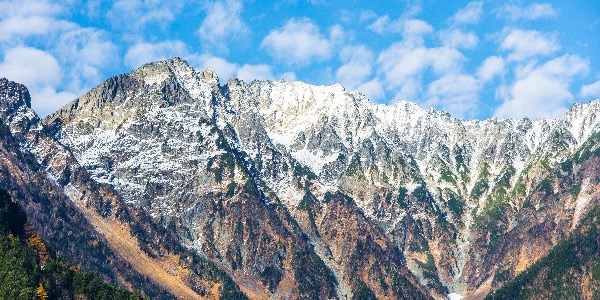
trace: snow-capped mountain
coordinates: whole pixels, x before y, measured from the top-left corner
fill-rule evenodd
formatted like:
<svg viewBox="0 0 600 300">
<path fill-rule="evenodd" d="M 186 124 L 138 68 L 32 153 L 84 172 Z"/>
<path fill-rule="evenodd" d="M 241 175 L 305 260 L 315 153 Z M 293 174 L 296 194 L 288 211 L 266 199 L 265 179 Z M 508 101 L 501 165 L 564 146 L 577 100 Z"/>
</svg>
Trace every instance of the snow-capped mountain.
<svg viewBox="0 0 600 300">
<path fill-rule="evenodd" d="M 144 214 L 152 224 L 177 237 L 178 255 L 199 257 L 224 272 L 247 297 L 259 299 L 301 298 L 377 299 L 444 297 L 451 292 L 473 298 L 483 297 L 523 271 L 574 230 L 589 211 L 598 209 L 600 117 L 600 101 L 574 105 L 563 117 L 547 120 L 509 119 L 459 120 L 444 112 L 422 108 L 406 100 L 389 105 L 374 104 L 357 92 L 345 90 L 341 85 L 315 86 L 300 82 L 278 81 L 255 81 L 248 83 L 233 78 L 223 85 L 214 70 L 194 71 L 185 61 L 175 58 L 148 64 L 130 73 L 112 78 L 33 126 L 23 127 L 20 120 L 32 113 L 27 104 L 8 108 L 18 116 L 2 121 L 10 126 L 13 133 L 39 131 L 65 149 L 42 151 L 36 139 L 28 139 L 20 147 L 37 157 L 40 166 L 51 166 L 40 153 L 54 153 L 73 159 L 65 164 L 80 166 L 92 183 L 111 189 L 127 210 Z M 83 184 L 73 185 L 69 176 L 48 167 L 46 174 L 71 198 L 84 198 Z M 209 292 L 211 285 L 194 283 L 188 279 L 186 284 L 200 294 Z M 129 230 L 144 251 L 144 243 L 154 243 L 135 230 Z M 100 209 L 100 215 L 119 214 L 110 204 Z"/>
</svg>

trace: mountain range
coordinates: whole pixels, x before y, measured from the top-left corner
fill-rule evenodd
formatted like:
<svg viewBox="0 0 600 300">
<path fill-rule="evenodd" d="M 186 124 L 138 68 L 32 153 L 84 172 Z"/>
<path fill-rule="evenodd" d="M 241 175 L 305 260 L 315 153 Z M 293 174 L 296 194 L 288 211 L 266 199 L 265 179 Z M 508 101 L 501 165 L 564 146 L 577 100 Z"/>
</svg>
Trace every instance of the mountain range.
<svg viewBox="0 0 600 300">
<path fill-rule="evenodd" d="M 341 85 L 317 86 L 291 81 L 255 81 L 248 83 L 234 78 L 222 83 L 213 69 L 197 72 L 179 57 L 144 65 L 130 73 L 113 77 L 41 120 L 31 108 L 31 99 L 25 86 L 0 78 L 0 183 L 23 208 L 32 227 L 61 255 L 100 274 L 108 281 L 158 299 L 457 299 L 570 298 L 593 299 L 600 297 L 600 238 L 597 233 L 600 191 L 600 101 L 574 105 L 563 116 L 553 119 L 510 119 L 462 120 L 432 108 L 425 110 L 414 103 L 374 104 L 358 92 L 345 90 Z"/>
</svg>

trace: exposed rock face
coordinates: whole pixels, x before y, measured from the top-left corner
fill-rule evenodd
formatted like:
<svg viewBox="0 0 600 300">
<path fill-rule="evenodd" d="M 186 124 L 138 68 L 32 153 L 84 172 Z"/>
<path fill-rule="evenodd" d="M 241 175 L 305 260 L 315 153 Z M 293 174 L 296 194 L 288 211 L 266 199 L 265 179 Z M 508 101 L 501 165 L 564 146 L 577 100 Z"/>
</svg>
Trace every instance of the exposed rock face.
<svg viewBox="0 0 600 300">
<path fill-rule="evenodd" d="M 40 120 L 30 108 L 29 93 L 24 86 L 1 78 L 0 83 L 0 185 L 10 191 L 13 197 L 25 210 L 32 225 L 61 255 L 100 273 L 109 281 L 141 290 L 149 297 L 167 299 L 173 298 L 192 299 L 200 298 L 198 291 L 210 290 L 214 284 L 227 287 L 220 294 L 239 292 L 229 277 L 219 272 L 217 268 L 203 259 L 194 257 L 195 253 L 183 251 L 176 236 L 159 227 L 143 211 L 135 211 L 124 205 L 121 197 L 110 185 L 98 183 L 90 178 L 89 173 L 76 161 L 71 152 L 47 133 Z M 180 255 L 193 267 L 203 267 L 200 271 L 173 270 L 172 265 L 181 264 L 172 254 Z M 219 293 L 205 292 L 205 296 L 219 297 Z M 193 287 L 194 281 L 201 282 Z M 170 273 L 164 270 L 170 267 Z"/>
<path fill-rule="evenodd" d="M 111 205 L 96 205 L 99 215 L 114 216 L 118 207 L 137 217 L 136 222 L 146 222 L 141 231 L 130 230 L 143 250 L 157 257 L 180 252 L 184 266 L 194 257 L 195 265 L 212 265 L 226 273 L 217 278 L 197 273 L 197 277 L 218 283 L 231 280 L 250 298 L 360 299 L 443 298 L 450 292 L 474 298 L 483 297 L 524 270 L 577 228 L 588 212 L 598 207 L 599 177 L 600 101 L 574 106 L 561 118 L 549 120 L 529 120 L 493 119 L 481 121 L 461 121 L 435 109 L 425 110 L 410 102 L 400 102 L 390 106 L 373 104 L 358 92 L 349 92 L 340 86 L 313 86 L 299 82 L 253 82 L 249 84 L 232 78 L 223 86 L 213 69 L 197 73 L 178 58 L 146 65 L 130 73 L 110 79 L 40 122 L 31 111 L 31 124 L 16 116 L 6 122 L 18 131 L 52 140 L 57 146 L 43 148 L 35 138 L 27 138 L 27 152 L 56 179 L 57 185 L 65 191 L 76 185 L 80 197 L 86 189 L 110 190 Z M 193 285 L 203 280 L 184 279 L 183 283 L 207 294 L 213 284 Z M 72 166 L 83 179 L 75 185 L 65 170 Z M 24 96 L 20 103 L 4 110 L 15 111 L 28 106 Z M 79 203 L 104 203 L 102 195 L 90 200 L 84 197 Z M 161 236 L 146 238 L 154 228 L 160 228 Z"/>
</svg>

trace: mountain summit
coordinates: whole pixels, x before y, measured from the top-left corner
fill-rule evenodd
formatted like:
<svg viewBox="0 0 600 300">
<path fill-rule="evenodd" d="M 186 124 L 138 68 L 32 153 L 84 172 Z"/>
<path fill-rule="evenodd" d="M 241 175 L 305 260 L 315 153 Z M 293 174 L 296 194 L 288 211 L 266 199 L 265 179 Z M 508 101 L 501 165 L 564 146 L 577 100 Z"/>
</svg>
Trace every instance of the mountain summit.
<svg viewBox="0 0 600 300">
<path fill-rule="evenodd" d="M 547 120 L 510 119 L 460 120 L 434 109 L 425 110 L 413 103 L 403 101 L 390 105 L 374 104 L 357 92 L 345 90 L 341 85 L 315 86 L 300 82 L 278 81 L 255 81 L 248 83 L 232 78 L 222 85 L 213 69 L 197 72 L 180 58 L 147 64 L 132 72 L 111 78 L 41 121 L 33 114 L 31 126 L 15 127 L 21 120 L 3 116 L 2 122 L 11 128 L 8 138 L 20 140 L 18 150 L 34 159 L 28 162 L 31 170 L 50 180 L 95 230 L 120 257 L 157 285 L 181 298 L 200 296 L 263 299 L 407 299 L 446 298 L 446 294 L 459 294 L 471 299 L 482 298 L 511 281 L 585 224 L 581 221 L 599 206 L 600 101 L 574 105 L 563 117 Z M 1 98 L 2 113 L 10 117 L 20 110 L 32 114 L 26 102 L 10 105 L 10 96 Z M 599 282 L 575 287 L 593 294 Z M 151 267 L 167 275 L 154 276 L 146 271 Z M 2 80 L 2 96 L 12 92 Z M 124 242 L 131 244 L 127 251 L 118 251 Z M 128 256 L 130 250 L 141 251 L 139 256 Z M 8 185 L 24 185 L 4 178 Z"/>
</svg>

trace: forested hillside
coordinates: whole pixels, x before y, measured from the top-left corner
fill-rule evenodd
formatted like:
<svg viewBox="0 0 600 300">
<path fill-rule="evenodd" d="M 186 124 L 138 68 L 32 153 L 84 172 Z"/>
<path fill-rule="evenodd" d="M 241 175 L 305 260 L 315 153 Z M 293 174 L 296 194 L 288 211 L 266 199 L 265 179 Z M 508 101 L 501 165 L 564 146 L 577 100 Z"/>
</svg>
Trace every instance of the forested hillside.
<svg viewBox="0 0 600 300">
<path fill-rule="evenodd" d="M 548 255 L 541 259 L 496 292 L 488 297 L 488 299 L 600 299 L 600 232 L 598 226 L 600 222 L 600 210 L 595 210 L 582 222 L 582 226 L 567 239 L 561 242 L 550 251 Z"/>
<path fill-rule="evenodd" d="M 11 201 L 10 196 L 7 191 L 0 189 L 0 299 L 148 299 L 138 292 L 131 292 L 104 282 L 98 275 L 70 263 L 66 260 L 55 256 L 52 250 L 48 248 L 39 235 L 28 226 L 26 215 L 17 203 Z"/>
</svg>

